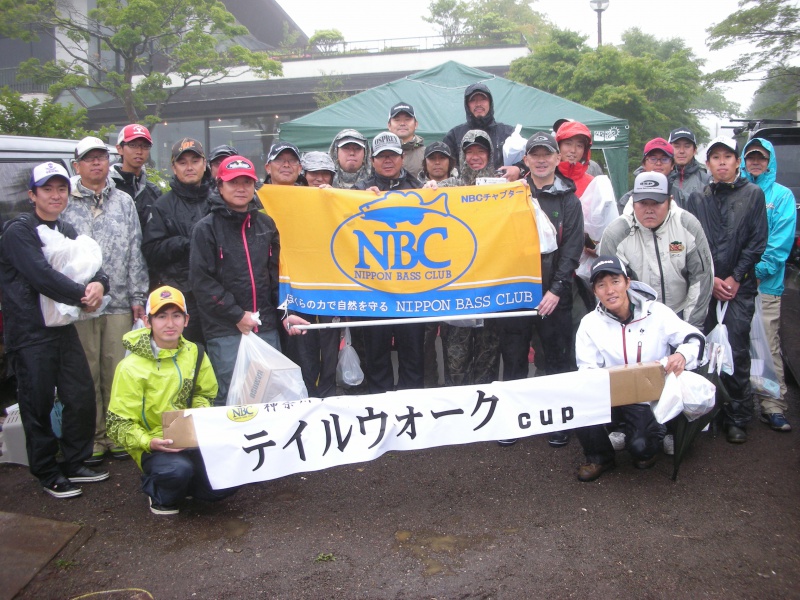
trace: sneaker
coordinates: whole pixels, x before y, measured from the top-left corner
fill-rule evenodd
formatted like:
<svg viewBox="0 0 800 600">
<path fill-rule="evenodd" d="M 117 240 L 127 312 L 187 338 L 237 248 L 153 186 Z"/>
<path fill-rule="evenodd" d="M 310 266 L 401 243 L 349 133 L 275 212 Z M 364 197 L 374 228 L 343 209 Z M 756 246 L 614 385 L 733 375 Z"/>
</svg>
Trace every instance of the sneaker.
<svg viewBox="0 0 800 600">
<path fill-rule="evenodd" d="M 120 460 L 126 460 L 131 458 L 130 454 L 122 447 L 116 446 L 112 446 L 109 451 L 113 459 Z"/>
<path fill-rule="evenodd" d="M 783 432 L 788 432 L 792 429 L 790 424 L 783 413 L 768 413 L 770 414 L 761 413 L 760 419 L 763 423 L 768 424 L 772 430 Z"/>
<path fill-rule="evenodd" d="M 94 470 L 82 465 L 72 470 L 67 476 L 68 480 L 73 483 L 86 483 L 103 481 L 109 478 L 109 473 L 106 471 Z"/>
<path fill-rule="evenodd" d="M 83 462 L 84 466 L 90 467 L 99 466 L 103 462 L 106 451 L 106 448 L 100 444 L 95 443 L 91 457 Z"/>
<path fill-rule="evenodd" d="M 67 498 L 79 496 L 83 493 L 80 487 L 74 486 L 71 482 L 64 478 L 59 478 L 48 484 L 43 484 L 43 491 L 56 498 Z"/>
<path fill-rule="evenodd" d="M 663 450 L 664 454 L 669 455 L 674 455 L 674 436 L 671 434 L 666 434 L 663 440 Z"/>
<path fill-rule="evenodd" d="M 154 504 L 152 497 L 148 497 L 149 502 L 150 510 L 153 514 L 160 515 L 174 515 L 179 513 L 179 509 L 177 506 L 169 505 L 164 505 Z"/>
<path fill-rule="evenodd" d="M 548 444 L 552 447 L 556 448 L 563 447 L 567 445 L 569 441 L 569 432 L 560 431 L 549 434 L 548 439 Z"/>
<path fill-rule="evenodd" d="M 508 439 L 504 440 L 498 440 L 497 443 L 499 446 L 504 447 L 512 446 L 517 443 L 518 439 Z"/>
<path fill-rule="evenodd" d="M 624 450 L 625 446 L 625 434 L 622 432 L 610 432 L 609 435 L 609 439 L 615 451 L 619 451 Z"/>
</svg>

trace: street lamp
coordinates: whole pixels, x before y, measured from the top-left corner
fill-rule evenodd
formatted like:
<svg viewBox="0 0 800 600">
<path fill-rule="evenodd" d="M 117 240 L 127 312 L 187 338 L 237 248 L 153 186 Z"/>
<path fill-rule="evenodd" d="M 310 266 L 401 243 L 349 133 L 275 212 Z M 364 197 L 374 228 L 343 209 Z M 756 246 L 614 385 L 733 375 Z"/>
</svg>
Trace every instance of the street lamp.
<svg viewBox="0 0 800 600">
<path fill-rule="evenodd" d="M 609 4 L 609 0 L 590 0 L 589 4 L 592 9 L 597 12 L 598 44 L 598 49 L 602 44 L 602 12 L 608 8 Z"/>
</svg>

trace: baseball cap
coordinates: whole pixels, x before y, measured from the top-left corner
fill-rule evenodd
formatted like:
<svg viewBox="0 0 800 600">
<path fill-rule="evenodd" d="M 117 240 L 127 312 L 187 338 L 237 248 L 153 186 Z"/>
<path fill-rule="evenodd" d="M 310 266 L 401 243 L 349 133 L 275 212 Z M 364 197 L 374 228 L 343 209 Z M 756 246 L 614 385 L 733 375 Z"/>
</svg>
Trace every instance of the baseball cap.
<svg viewBox="0 0 800 600">
<path fill-rule="evenodd" d="M 390 132 L 386 131 L 379 134 L 373 139 L 372 146 L 372 151 L 373 157 L 384 151 L 391 151 L 397 154 L 403 154 L 401 142 L 398 136 Z"/>
<path fill-rule="evenodd" d="M 162 286 L 153 291 L 148 298 L 146 306 L 146 315 L 154 315 L 163 307 L 169 305 L 174 305 L 179 308 L 185 313 L 187 313 L 185 297 L 181 291 L 171 286 Z"/>
<path fill-rule="evenodd" d="M 29 189 L 45 185 L 52 177 L 61 177 L 66 180 L 69 189 L 71 190 L 71 184 L 69 175 L 65 168 L 59 164 L 51 162 L 47 162 L 36 166 L 32 170 L 29 185 Z"/>
<path fill-rule="evenodd" d="M 88 136 L 79 141 L 75 149 L 75 159 L 78 160 L 82 159 L 89 151 L 97 149 L 108 152 L 108 149 L 106 145 L 101 139 L 92 136 Z"/>
<path fill-rule="evenodd" d="M 559 151 L 558 143 L 552 135 L 540 131 L 535 133 L 527 140 L 525 148 L 526 154 L 537 147 L 544 147 L 551 153 L 555 153 Z"/>
<path fill-rule="evenodd" d="M 439 153 L 443 154 L 449 158 L 453 158 L 452 153 L 449 146 L 446 143 L 439 141 L 429 144 L 425 149 L 424 154 L 424 158 L 428 158 L 434 153 Z"/>
<path fill-rule="evenodd" d="M 706 160 L 714 147 L 719 145 L 723 146 L 733 152 L 738 159 L 739 153 L 736 145 L 736 141 L 734 139 L 727 136 L 718 136 L 710 141 L 706 149 Z"/>
<path fill-rule="evenodd" d="M 392 107 L 390 110 L 390 114 L 389 119 L 393 118 L 402 112 L 409 114 L 412 118 L 416 119 L 415 114 L 413 107 L 409 104 L 404 102 L 400 102 Z"/>
<path fill-rule="evenodd" d="M 208 161 L 212 162 L 218 159 L 240 154 L 235 147 L 228 145 L 220 145 L 213 148 L 210 152 L 208 157 Z"/>
<path fill-rule="evenodd" d="M 171 159 L 173 163 L 185 152 L 193 152 L 202 158 L 205 158 L 205 153 L 202 144 L 198 141 L 194 139 L 186 137 L 175 143 L 172 148 L 172 157 Z"/>
<path fill-rule="evenodd" d="M 652 200 L 660 204 L 666 202 L 670 197 L 667 178 L 663 174 L 656 172 L 642 172 L 635 179 L 632 195 L 633 202 L 637 202 L 645 200 Z"/>
<path fill-rule="evenodd" d="M 122 143 L 126 143 L 138 138 L 144 139 L 148 142 L 152 144 L 152 138 L 148 128 L 138 124 L 132 124 L 124 127 L 119 133 L 117 141 L 117 145 L 121 145 Z"/>
<path fill-rule="evenodd" d="M 598 257 L 594 263 L 591 270 L 590 281 L 593 284 L 598 278 L 604 274 L 621 274 L 627 276 L 627 273 L 624 266 L 619 258 L 615 256 L 604 255 Z"/>
<path fill-rule="evenodd" d="M 234 155 L 224 159 L 220 165 L 217 174 L 217 178 L 223 181 L 229 181 L 240 176 L 245 176 L 257 181 L 259 180 L 252 162 L 244 157 L 239 155 Z"/>
<path fill-rule="evenodd" d="M 347 129 L 340 132 L 341 136 L 336 143 L 336 147 L 340 148 L 347 144 L 353 143 L 365 149 L 367 146 L 367 140 L 361 133 L 353 129 Z"/>
<path fill-rule="evenodd" d="M 271 148 L 268 156 L 267 163 L 273 162 L 281 153 L 287 150 L 293 153 L 299 161 L 301 158 L 299 149 L 295 145 L 288 142 L 276 142 Z"/>
<path fill-rule="evenodd" d="M 573 119 L 565 118 L 561 118 L 557 120 L 553 124 L 552 128 L 553 132 L 558 132 L 558 130 L 564 123 L 573 121 Z"/>
<path fill-rule="evenodd" d="M 747 145 L 745 153 L 745 157 L 746 157 L 755 152 L 761 154 L 764 158 L 769 159 L 770 155 L 769 151 L 763 146 L 758 138 L 753 138 L 753 140 Z"/>
<path fill-rule="evenodd" d="M 645 144 L 643 156 L 645 157 L 653 151 L 660 150 L 672 158 L 674 155 L 674 151 L 670 143 L 662 138 L 654 138 Z"/>
<path fill-rule="evenodd" d="M 670 144 L 680 139 L 686 139 L 696 146 L 697 144 L 695 134 L 691 131 L 685 128 L 678 128 L 671 131 L 668 140 Z"/>
<path fill-rule="evenodd" d="M 334 174 L 337 172 L 333 161 L 327 153 L 318 151 L 312 151 L 304 154 L 301 160 L 301 164 L 305 172 L 324 171 L 328 171 Z"/>
<path fill-rule="evenodd" d="M 491 143 L 485 134 L 483 135 L 474 135 L 468 140 L 462 140 L 462 150 L 465 151 L 470 147 L 474 145 L 478 145 L 484 148 L 491 153 Z M 467 132 L 468 134 L 471 132 Z"/>
</svg>

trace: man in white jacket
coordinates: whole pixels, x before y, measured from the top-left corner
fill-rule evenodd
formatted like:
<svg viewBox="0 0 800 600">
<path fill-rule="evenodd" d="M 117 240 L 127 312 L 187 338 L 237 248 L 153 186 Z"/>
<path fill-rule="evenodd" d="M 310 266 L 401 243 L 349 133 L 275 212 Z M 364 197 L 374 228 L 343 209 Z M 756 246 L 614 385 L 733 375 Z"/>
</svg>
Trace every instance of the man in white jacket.
<svg viewBox="0 0 800 600">
<path fill-rule="evenodd" d="M 592 268 L 591 279 L 592 289 L 599 301 L 597 308 L 582 319 L 576 338 L 576 356 L 578 369 L 600 368 L 654 361 L 667 357 L 666 372 L 678 375 L 686 368 L 695 368 L 697 361 L 701 332 L 679 318 L 671 309 L 655 300 L 655 291 L 640 282 L 631 282 L 619 257 L 599 256 Z M 626 437 L 626 449 L 632 455 L 634 466 L 642 470 L 654 466 L 666 429 L 656 421 L 649 403 L 617 407 L 612 410 L 612 421 L 621 423 Z M 587 462 L 578 469 L 577 478 L 583 482 L 593 481 L 615 466 L 615 452 L 604 425 L 584 427 L 575 431 L 583 447 Z M 670 346 L 677 348 L 671 355 Z"/>
</svg>

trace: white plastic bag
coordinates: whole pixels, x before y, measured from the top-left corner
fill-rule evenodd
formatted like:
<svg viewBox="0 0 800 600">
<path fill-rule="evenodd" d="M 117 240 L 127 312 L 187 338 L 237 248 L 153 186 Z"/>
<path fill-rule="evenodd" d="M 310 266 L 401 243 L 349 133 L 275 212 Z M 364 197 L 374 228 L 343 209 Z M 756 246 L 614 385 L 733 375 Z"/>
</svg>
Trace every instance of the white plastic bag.
<svg viewBox="0 0 800 600">
<path fill-rule="evenodd" d="M 706 337 L 707 341 L 706 350 L 709 360 L 708 373 L 715 371 L 719 374 L 724 373 L 729 375 L 733 375 L 734 367 L 732 355 L 732 350 L 728 338 L 727 326 L 723 323 L 728 304 L 727 302 L 721 303 L 717 302 L 716 307 L 717 324 Z"/>
<path fill-rule="evenodd" d="M 300 367 L 255 334 L 251 333 L 241 338 L 226 403 L 228 406 L 248 404 L 263 404 L 271 402 L 293 401 L 309 397 L 303 380 Z"/>
<path fill-rule="evenodd" d="M 594 178 L 587 186 L 580 198 L 584 216 L 584 232 L 597 244 L 601 240 L 603 232 L 610 223 L 619 216 L 613 188 L 609 176 L 602 175 Z"/>
<path fill-rule="evenodd" d="M 527 140 L 521 136 L 522 124 L 517 124 L 514 131 L 505 141 L 503 145 L 503 151 L 504 165 L 508 166 L 513 165 L 521 161 L 524 157 Z"/>
<path fill-rule="evenodd" d="M 655 418 L 659 423 L 663 424 L 683 413 L 689 421 L 693 421 L 711 411 L 715 405 L 716 388 L 714 384 L 702 376 L 689 371 L 683 371 L 679 377 L 672 373 L 667 375 L 662 393 L 658 401 L 652 405 Z"/>
<path fill-rule="evenodd" d="M 53 269 L 82 285 L 86 285 L 102 266 L 102 252 L 96 241 L 86 235 L 79 235 L 74 241 L 61 233 L 44 225 L 39 225 L 36 230 L 43 245 L 42 250 L 45 258 Z M 40 294 L 40 305 L 46 326 L 62 326 L 80 320 L 94 318 L 101 315 L 110 300 L 110 296 L 105 296 L 99 309 L 90 313 L 81 310 L 81 307 L 61 303 Z"/>
<path fill-rule="evenodd" d="M 553 252 L 557 250 L 557 233 L 555 228 L 550 220 L 541 208 L 537 200 L 531 196 L 531 199 L 534 209 L 536 223 L 539 236 L 540 254 L 545 254 Z"/>
<path fill-rule="evenodd" d="M 769 343 L 763 323 L 763 316 L 761 296 L 757 295 L 755 301 L 755 311 L 751 325 L 750 336 L 750 343 L 751 365 L 750 378 L 753 392 L 760 395 L 780 399 L 780 387 L 774 365 Z"/>
<path fill-rule="evenodd" d="M 680 382 L 673 372 L 666 376 L 664 387 L 660 396 L 659 400 L 652 405 L 654 416 L 659 423 L 664 424 L 680 414 L 683 410 L 682 393 Z"/>
<path fill-rule="evenodd" d="M 348 386 L 356 386 L 361 384 L 364 378 L 364 374 L 360 366 L 360 360 L 355 349 L 352 346 L 349 328 L 345 328 L 344 342 L 342 347 L 339 351 L 336 373 L 337 383 Z"/>
</svg>

